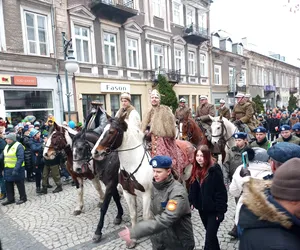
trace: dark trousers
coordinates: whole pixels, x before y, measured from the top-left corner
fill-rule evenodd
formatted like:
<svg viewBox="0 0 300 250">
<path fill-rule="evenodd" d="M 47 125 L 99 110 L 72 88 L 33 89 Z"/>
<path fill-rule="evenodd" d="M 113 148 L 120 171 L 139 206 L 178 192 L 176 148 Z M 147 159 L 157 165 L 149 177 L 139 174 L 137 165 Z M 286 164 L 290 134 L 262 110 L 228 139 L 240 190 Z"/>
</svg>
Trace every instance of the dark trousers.
<svg viewBox="0 0 300 250">
<path fill-rule="evenodd" d="M 274 133 L 271 133 L 271 141 L 273 141 L 275 137 L 275 139 L 278 139 L 279 134 L 275 133 L 277 134 Z"/>
<path fill-rule="evenodd" d="M 6 188 L 7 200 L 10 201 L 15 201 L 15 195 L 14 188 L 14 184 L 16 184 L 20 197 L 20 200 L 27 200 L 27 198 L 25 189 L 24 180 L 19 181 L 11 182 L 7 181 L 5 182 Z"/>
<path fill-rule="evenodd" d="M 199 212 L 200 216 L 201 219 L 206 230 L 205 243 L 204 250 L 220 250 L 219 242 L 218 241 L 217 234 L 220 223 L 216 219 L 217 215 L 215 213 L 211 213 Z"/>
<path fill-rule="evenodd" d="M 42 175 L 43 171 L 43 167 L 41 166 L 37 167 L 34 169 L 35 174 L 36 188 L 40 188 L 41 186 Z"/>
</svg>

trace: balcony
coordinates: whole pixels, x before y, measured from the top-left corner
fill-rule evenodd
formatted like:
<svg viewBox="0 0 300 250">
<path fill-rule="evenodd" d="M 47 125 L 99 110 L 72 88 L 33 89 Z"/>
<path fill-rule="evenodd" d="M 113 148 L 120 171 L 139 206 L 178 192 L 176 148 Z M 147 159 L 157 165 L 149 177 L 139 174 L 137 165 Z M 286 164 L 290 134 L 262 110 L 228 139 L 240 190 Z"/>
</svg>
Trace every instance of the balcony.
<svg viewBox="0 0 300 250">
<path fill-rule="evenodd" d="M 155 87 L 158 83 L 158 75 L 160 74 L 166 77 L 169 83 L 174 86 L 174 85 L 179 83 L 181 79 L 181 77 L 180 70 L 174 70 L 158 69 L 160 70 L 156 70 L 148 71 L 148 79 L 149 77 Z"/>
<path fill-rule="evenodd" d="M 290 87 L 290 94 L 294 94 L 298 93 L 298 89 L 296 87 L 292 87 L 291 89 Z"/>
<path fill-rule="evenodd" d="M 268 94 L 269 93 L 276 92 L 276 86 L 271 85 L 268 85 L 264 86 L 264 92 Z"/>
<path fill-rule="evenodd" d="M 138 11 L 134 8 L 134 0 L 92 0 L 91 7 L 92 12 L 99 18 L 107 19 L 108 20 L 122 24 L 126 22 L 127 19 L 136 15 L 137 15 Z"/>
<path fill-rule="evenodd" d="M 183 38 L 185 39 L 187 43 L 193 44 L 197 46 L 204 42 L 205 41 L 209 40 L 209 38 L 208 29 L 203 28 L 193 24 L 188 27 L 184 28 L 183 34 Z"/>
</svg>

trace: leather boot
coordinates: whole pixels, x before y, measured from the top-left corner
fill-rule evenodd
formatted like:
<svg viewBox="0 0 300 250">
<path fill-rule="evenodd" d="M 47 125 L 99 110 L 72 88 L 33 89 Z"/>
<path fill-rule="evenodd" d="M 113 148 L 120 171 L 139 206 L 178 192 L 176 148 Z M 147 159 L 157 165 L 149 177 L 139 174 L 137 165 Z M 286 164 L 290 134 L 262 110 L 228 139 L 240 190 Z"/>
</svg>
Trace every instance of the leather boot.
<svg viewBox="0 0 300 250">
<path fill-rule="evenodd" d="M 57 186 L 53 191 L 53 193 L 57 193 L 62 191 L 62 189 L 63 191 L 62 186 Z"/>
<path fill-rule="evenodd" d="M 38 194 L 44 195 L 42 194 L 47 194 L 47 187 L 43 187 L 41 190 L 42 191 Z"/>
</svg>

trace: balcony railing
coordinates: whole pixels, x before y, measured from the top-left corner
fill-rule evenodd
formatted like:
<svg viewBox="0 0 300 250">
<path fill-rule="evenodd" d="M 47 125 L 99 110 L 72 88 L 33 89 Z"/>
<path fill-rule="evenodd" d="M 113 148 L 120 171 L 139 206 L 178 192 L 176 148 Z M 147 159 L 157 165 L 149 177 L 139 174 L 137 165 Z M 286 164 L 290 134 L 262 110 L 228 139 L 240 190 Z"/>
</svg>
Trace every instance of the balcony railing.
<svg viewBox="0 0 300 250">
<path fill-rule="evenodd" d="M 294 87 L 293 87 L 291 88 L 290 89 L 290 94 L 294 94 L 298 92 L 298 88 Z"/>
<path fill-rule="evenodd" d="M 127 19 L 136 15 L 137 15 L 138 11 L 134 8 L 134 0 L 92 0 L 91 7 L 92 10 L 95 14 L 98 17 L 110 20 L 115 22 L 124 23 Z"/>
<path fill-rule="evenodd" d="M 276 90 L 276 86 L 271 85 L 268 85 L 264 86 L 264 91 L 267 92 L 275 92 Z"/>
<path fill-rule="evenodd" d="M 209 38 L 208 29 L 201 27 L 200 27 L 196 25 L 192 24 L 184 28 L 183 36 L 188 43 L 192 43 L 193 44 L 198 45 L 203 42 L 210 39 Z"/>
<path fill-rule="evenodd" d="M 149 77 L 151 81 L 155 82 L 156 85 L 158 82 L 158 76 L 159 74 L 165 76 L 169 82 L 170 83 L 174 85 L 180 82 L 181 78 L 180 70 L 170 70 L 162 69 L 158 69 L 156 70 L 148 71 L 149 73 Z"/>
</svg>

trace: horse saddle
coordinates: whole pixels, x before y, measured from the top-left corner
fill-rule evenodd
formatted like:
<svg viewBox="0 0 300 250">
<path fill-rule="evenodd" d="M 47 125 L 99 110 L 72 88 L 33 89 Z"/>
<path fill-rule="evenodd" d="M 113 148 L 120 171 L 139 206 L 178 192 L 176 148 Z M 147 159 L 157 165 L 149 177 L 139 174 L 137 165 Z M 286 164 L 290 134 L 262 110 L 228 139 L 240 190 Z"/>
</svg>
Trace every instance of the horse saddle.
<svg viewBox="0 0 300 250">
<path fill-rule="evenodd" d="M 124 169 L 119 171 L 119 182 L 122 186 L 124 190 L 125 190 L 132 195 L 136 196 L 135 191 L 135 189 L 141 191 L 141 192 L 145 192 L 145 190 L 143 186 L 139 183 L 138 182 L 134 176 L 135 175 L 133 175 L 129 173 Z"/>
</svg>

